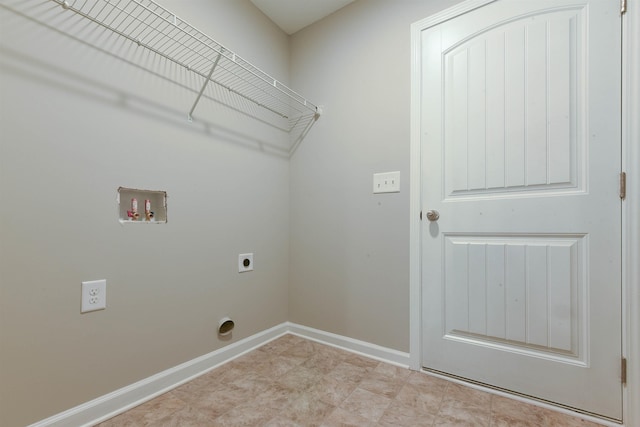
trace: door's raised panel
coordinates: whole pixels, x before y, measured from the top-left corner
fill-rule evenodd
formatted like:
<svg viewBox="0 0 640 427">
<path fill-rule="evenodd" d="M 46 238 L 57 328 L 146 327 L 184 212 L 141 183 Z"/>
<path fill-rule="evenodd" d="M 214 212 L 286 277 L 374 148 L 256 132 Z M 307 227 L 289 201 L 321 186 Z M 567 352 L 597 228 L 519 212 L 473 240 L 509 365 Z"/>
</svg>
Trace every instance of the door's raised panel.
<svg viewBox="0 0 640 427">
<path fill-rule="evenodd" d="M 444 336 L 453 339 L 457 337 L 474 341 L 480 345 L 500 345 L 522 350 L 570 358 L 574 361 L 583 360 L 585 354 L 580 336 L 587 326 L 583 322 L 586 307 L 585 260 L 588 238 L 584 235 L 537 235 L 501 236 L 445 235 L 444 240 L 443 275 L 444 317 Z"/>
<path fill-rule="evenodd" d="M 585 83 L 585 61 L 578 48 L 583 42 L 584 8 L 554 11 L 512 20 L 469 38 L 442 54 L 444 85 L 444 121 L 445 138 L 443 166 L 444 198 L 529 194 L 533 192 L 584 191 L 586 184 L 582 178 L 586 152 L 583 128 L 586 118 L 583 102 L 577 89 Z"/>
</svg>

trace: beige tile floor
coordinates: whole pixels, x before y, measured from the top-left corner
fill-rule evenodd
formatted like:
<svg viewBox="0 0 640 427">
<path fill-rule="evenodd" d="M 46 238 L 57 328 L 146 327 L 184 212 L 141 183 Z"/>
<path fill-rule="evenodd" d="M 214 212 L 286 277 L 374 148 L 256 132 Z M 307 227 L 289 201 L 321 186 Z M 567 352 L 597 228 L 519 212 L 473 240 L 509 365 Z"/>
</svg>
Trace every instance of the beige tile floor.
<svg viewBox="0 0 640 427">
<path fill-rule="evenodd" d="M 591 422 L 467 387 L 422 373 L 412 371 L 377 361 L 291 335 L 285 335 L 196 379 L 107 421 L 99 424 L 100 427 L 131 426 L 262 426 L 266 427 L 321 426 L 393 427 L 402 426 L 418 427 L 423 426 L 569 426 L 598 426 Z"/>
</svg>

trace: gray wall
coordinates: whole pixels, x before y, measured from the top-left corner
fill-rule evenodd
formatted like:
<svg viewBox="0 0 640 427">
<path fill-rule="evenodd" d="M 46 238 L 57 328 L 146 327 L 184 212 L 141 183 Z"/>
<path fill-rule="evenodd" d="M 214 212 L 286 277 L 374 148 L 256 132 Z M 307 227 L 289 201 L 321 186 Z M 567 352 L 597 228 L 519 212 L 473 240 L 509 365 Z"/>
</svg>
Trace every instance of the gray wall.
<svg viewBox="0 0 640 427">
<path fill-rule="evenodd" d="M 291 43 L 292 86 L 325 107 L 326 111 L 291 158 L 291 216 L 290 321 L 402 351 L 409 352 L 409 210 L 410 24 L 456 3 L 442 0 L 418 1 L 360 0 L 312 26 L 293 35 Z M 372 195 L 372 174 L 389 171 L 401 171 L 401 193 Z"/>
<path fill-rule="evenodd" d="M 38 0 L 2 0 L 0 14 L 0 425 L 19 426 L 40 420 L 287 320 L 402 351 L 409 349 L 408 212 L 410 24 L 456 2 L 440 0 L 360 0 L 289 38 L 246 0 L 163 0 L 164 6 L 317 103 L 324 104 L 325 113 L 289 160 L 287 134 L 205 99 L 197 108 L 195 124 L 185 120 L 201 81 L 188 72 L 126 42 L 75 24 L 55 4 Z M 121 185 L 169 192 L 169 224 L 153 226 L 120 225 L 117 220 L 116 189 Z M 80 281 L 102 278 L 108 281 L 108 308 L 103 311 L 80 315 Z M 372 173 L 396 170 L 402 173 L 401 193 L 372 195 Z M 228 313 L 237 321 L 232 341 L 220 341 L 214 332 L 217 320 Z M 254 251 L 256 272 L 237 274 L 237 253 Z M 92 46 L 97 39 L 103 51 Z"/>
<path fill-rule="evenodd" d="M 193 125 L 185 120 L 201 83 L 191 73 L 85 23 L 79 24 L 54 3 L 37 0 L 9 0 L 0 7 L 0 425 L 8 427 L 30 424 L 288 320 L 288 294 L 289 190 L 288 135 L 207 100 L 200 101 Z M 162 0 L 162 4 L 262 69 L 287 83 L 289 71 L 289 39 L 247 0 Z M 120 225 L 117 219 L 116 191 L 119 186 L 168 191 L 169 212 L 167 225 Z M 80 315 L 80 282 L 107 278 L 107 310 Z M 237 322 L 231 341 L 222 341 L 216 335 L 217 321 L 228 314 Z M 237 255 L 254 251 L 256 271 L 237 274 Z M 66 31 L 82 36 L 80 40 L 65 36 Z M 90 46 L 97 39 L 106 51 Z"/>
</svg>

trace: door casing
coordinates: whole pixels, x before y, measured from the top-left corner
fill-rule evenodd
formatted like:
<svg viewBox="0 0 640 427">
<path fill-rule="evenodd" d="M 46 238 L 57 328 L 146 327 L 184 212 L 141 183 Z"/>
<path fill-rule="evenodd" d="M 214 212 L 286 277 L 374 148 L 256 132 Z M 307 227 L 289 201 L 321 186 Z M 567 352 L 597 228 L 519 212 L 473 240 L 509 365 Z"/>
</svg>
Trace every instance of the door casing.
<svg viewBox="0 0 640 427">
<path fill-rule="evenodd" d="M 622 295 L 623 301 L 622 321 L 623 337 L 623 355 L 627 360 L 627 383 L 623 390 L 623 414 L 624 426 L 640 425 L 640 405 L 628 404 L 640 400 L 640 263 L 631 261 L 640 259 L 640 196 L 640 139 L 640 84 L 640 1 L 627 1 L 627 10 L 622 19 L 622 49 L 623 53 L 622 68 L 622 166 L 627 175 L 627 197 L 624 202 L 622 211 L 623 241 L 622 259 L 623 271 Z M 439 13 L 411 24 L 411 108 L 410 149 L 410 369 L 420 370 L 422 365 L 421 300 L 421 229 L 422 191 L 420 113 L 420 102 L 421 56 L 420 35 L 422 30 L 498 0 L 466 0 Z"/>
</svg>

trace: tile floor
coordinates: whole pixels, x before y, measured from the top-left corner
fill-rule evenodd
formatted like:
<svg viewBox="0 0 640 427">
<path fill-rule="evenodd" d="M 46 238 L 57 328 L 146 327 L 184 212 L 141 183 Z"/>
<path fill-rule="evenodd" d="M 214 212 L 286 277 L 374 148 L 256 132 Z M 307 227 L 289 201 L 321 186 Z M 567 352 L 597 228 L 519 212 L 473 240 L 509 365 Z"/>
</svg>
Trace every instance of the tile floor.
<svg viewBox="0 0 640 427">
<path fill-rule="evenodd" d="M 470 388 L 425 374 L 390 365 L 288 334 L 281 337 L 200 377 L 131 410 L 100 424 L 99 427 L 143 426 L 210 427 L 221 426 L 279 426 L 283 427 L 304 426 L 374 426 L 385 427 L 412 426 L 520 426 L 598 426 L 594 423 Z"/>
</svg>

